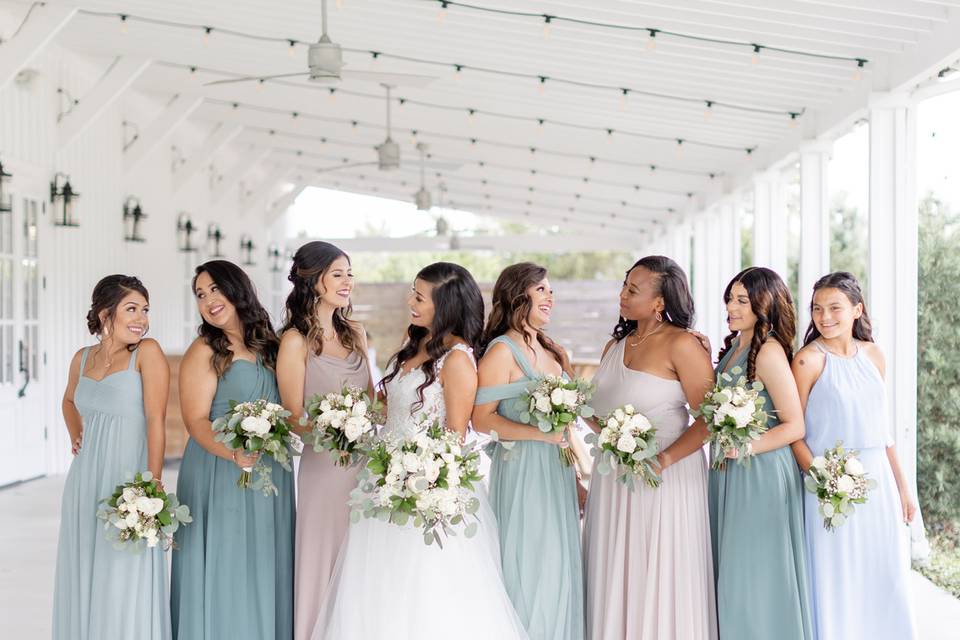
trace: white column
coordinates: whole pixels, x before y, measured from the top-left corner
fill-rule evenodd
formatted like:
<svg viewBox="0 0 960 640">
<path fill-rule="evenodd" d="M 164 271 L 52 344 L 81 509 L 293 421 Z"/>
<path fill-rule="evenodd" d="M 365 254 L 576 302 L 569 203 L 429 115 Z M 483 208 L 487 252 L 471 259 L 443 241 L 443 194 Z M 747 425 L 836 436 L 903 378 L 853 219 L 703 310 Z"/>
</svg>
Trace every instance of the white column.
<svg viewBox="0 0 960 640">
<path fill-rule="evenodd" d="M 700 212 L 692 215 L 693 252 L 692 250 L 691 280 L 696 311 L 696 317 L 695 328 L 699 331 L 708 335 L 709 319 L 708 271 L 707 250 L 710 240 L 704 213 Z"/>
<path fill-rule="evenodd" d="M 770 268 L 786 279 L 787 275 L 787 213 L 783 193 L 782 179 L 779 172 L 774 170 L 755 176 L 754 181 L 754 253 L 753 266 L 762 266 Z"/>
<path fill-rule="evenodd" d="M 833 143 L 817 141 L 802 145 L 800 151 L 800 203 L 801 235 L 799 273 L 799 298 L 796 302 L 799 312 L 798 333 L 803 336 L 810 321 L 809 304 L 813 286 L 818 279 L 830 271 L 830 223 L 827 170 Z"/>
<path fill-rule="evenodd" d="M 874 328 L 874 337 L 886 356 L 886 380 L 891 426 L 905 473 L 914 487 L 916 478 L 916 425 L 918 270 L 918 208 L 915 183 L 915 108 L 905 97 L 879 96 L 871 100 L 870 110 L 869 189 L 869 286 L 867 302 Z"/>
<path fill-rule="evenodd" d="M 707 244 L 707 259 L 705 316 L 708 320 L 707 330 L 703 332 L 708 336 L 713 346 L 719 345 L 723 335 L 722 330 L 723 310 L 722 296 L 726 282 L 724 271 L 725 258 L 729 253 L 730 247 L 726 246 L 721 211 L 723 204 L 706 212 Z"/>
<path fill-rule="evenodd" d="M 684 220 L 673 225 L 670 234 L 669 250 L 667 255 L 675 261 L 689 278 L 690 273 L 691 235 L 691 226 L 688 222 Z"/>
<path fill-rule="evenodd" d="M 720 268 L 720 278 L 723 286 L 741 270 L 741 258 L 740 207 L 734 202 L 739 196 L 731 196 L 720 203 L 718 208 L 719 226 L 717 239 L 720 245 L 722 252 Z"/>
</svg>

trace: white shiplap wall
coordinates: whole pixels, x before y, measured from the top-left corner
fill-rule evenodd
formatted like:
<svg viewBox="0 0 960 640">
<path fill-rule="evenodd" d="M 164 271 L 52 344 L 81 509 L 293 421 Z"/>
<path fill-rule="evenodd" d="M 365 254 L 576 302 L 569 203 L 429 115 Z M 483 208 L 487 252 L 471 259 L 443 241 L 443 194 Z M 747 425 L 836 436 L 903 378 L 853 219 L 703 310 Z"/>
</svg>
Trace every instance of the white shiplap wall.
<svg viewBox="0 0 960 640">
<path fill-rule="evenodd" d="M 29 65 L 39 73 L 28 86 L 11 83 L 0 92 L 0 157 L 13 176 L 13 190 L 30 188 L 46 199 L 49 181 L 57 171 L 67 173 L 81 196 L 78 202 L 80 228 L 54 227 L 49 209 L 39 229 L 41 273 L 48 285 L 41 295 L 41 339 L 46 358 L 40 402 L 30 416 L 3 415 L 11 411 L 0 408 L 0 425 L 27 419 L 48 432 L 43 473 L 63 472 L 69 463 L 69 444 L 59 409 L 69 362 L 76 349 L 93 342 L 84 325 L 92 286 L 105 274 L 121 272 L 139 276 L 151 292 L 151 336 L 157 338 L 168 353 L 182 353 L 188 336 L 185 319 L 192 317 L 186 286 L 189 264 L 176 247 L 175 222 L 179 210 L 189 211 L 200 231 L 193 238 L 202 246 L 207 223 L 217 221 L 227 236 L 222 249 L 229 259 L 240 262 L 239 238 L 248 232 L 257 242 L 256 260 L 259 265 L 248 270 L 267 304 L 272 283 L 265 251 L 271 237 L 263 222 L 263 205 L 248 207 L 246 213 L 235 194 L 229 193 L 213 208 L 207 171 L 200 171 L 175 197 L 172 190 L 171 145 L 175 145 L 189 158 L 217 123 L 187 120 L 129 175 L 124 172 L 122 121 L 138 122 L 141 132 L 172 96 L 147 95 L 130 89 L 69 145 L 59 148 L 57 118 L 62 98 L 56 93 L 59 85 L 81 101 L 100 78 L 110 61 L 85 58 L 52 45 Z M 146 243 L 123 242 L 122 204 L 126 195 L 138 195 L 148 216 L 141 226 Z M 228 148 L 212 160 L 221 173 L 244 149 Z"/>
</svg>

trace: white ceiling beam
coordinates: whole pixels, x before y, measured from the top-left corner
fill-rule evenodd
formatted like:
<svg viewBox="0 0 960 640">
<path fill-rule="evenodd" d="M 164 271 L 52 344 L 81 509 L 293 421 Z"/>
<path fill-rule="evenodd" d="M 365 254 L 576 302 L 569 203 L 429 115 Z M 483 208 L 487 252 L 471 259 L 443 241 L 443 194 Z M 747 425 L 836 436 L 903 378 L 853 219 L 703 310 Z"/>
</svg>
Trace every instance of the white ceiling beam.
<svg viewBox="0 0 960 640">
<path fill-rule="evenodd" d="M 268 227 L 274 224 L 281 216 L 285 214 L 299 196 L 310 184 L 304 180 L 300 180 L 294 184 L 293 189 L 283 195 L 268 206 L 265 218 L 265 225 Z"/>
<path fill-rule="evenodd" d="M 191 178 L 195 175 L 220 151 L 234 140 L 242 132 L 242 126 L 234 124 L 220 123 L 207 137 L 179 169 L 174 173 L 172 181 L 174 193 L 181 191 Z"/>
<path fill-rule="evenodd" d="M 236 161 L 217 182 L 211 193 L 211 204 L 218 204 L 225 194 L 235 188 L 256 167 L 268 159 L 273 152 L 268 148 L 254 148 L 248 153 L 241 153 Z"/>
<path fill-rule="evenodd" d="M 947 12 L 946 8 L 929 2 L 906 0 L 791 0 L 801 5 L 814 5 L 823 7 L 847 9 L 873 13 L 941 21 L 945 19 Z"/>
<path fill-rule="evenodd" d="M 835 21 L 876 26 L 884 26 L 921 31 L 929 30 L 935 22 L 946 20 L 946 12 L 926 9 L 929 13 L 922 16 L 898 15 L 872 10 L 872 6 L 877 5 L 890 4 L 883 0 L 868 3 L 870 8 L 855 8 L 843 5 L 848 3 L 813 4 L 809 2 L 790 0 L 701 0 L 707 4 L 720 7 L 750 8 L 750 10 L 772 15 L 781 15 L 788 19 L 796 17 L 828 23 Z M 903 0 L 896 0 L 897 4 L 904 5 Z"/>
<path fill-rule="evenodd" d="M 287 181 L 289 177 L 294 171 L 290 165 L 286 164 L 280 164 L 271 168 L 266 175 L 252 188 L 248 190 L 249 196 L 245 193 L 241 202 L 241 215 L 255 206 L 257 202 L 272 198 L 276 188 L 282 183 Z"/>
<path fill-rule="evenodd" d="M 128 175 L 133 172 L 137 165 L 155 149 L 202 104 L 204 98 L 190 93 L 184 93 L 176 96 L 163 112 L 148 125 L 131 145 L 124 151 L 124 160 L 125 170 Z"/>
<path fill-rule="evenodd" d="M 43 50 L 70 21 L 77 11 L 76 7 L 45 3 L 35 7 L 34 12 L 17 35 L 0 46 L 0 91 L 4 88 L 9 82 Z"/>
<path fill-rule="evenodd" d="M 120 57 L 114 61 L 103 76 L 89 92 L 80 98 L 79 103 L 63 117 L 58 126 L 59 145 L 61 149 L 69 144 L 81 134 L 105 112 L 151 65 L 151 60 L 137 57 Z"/>
</svg>

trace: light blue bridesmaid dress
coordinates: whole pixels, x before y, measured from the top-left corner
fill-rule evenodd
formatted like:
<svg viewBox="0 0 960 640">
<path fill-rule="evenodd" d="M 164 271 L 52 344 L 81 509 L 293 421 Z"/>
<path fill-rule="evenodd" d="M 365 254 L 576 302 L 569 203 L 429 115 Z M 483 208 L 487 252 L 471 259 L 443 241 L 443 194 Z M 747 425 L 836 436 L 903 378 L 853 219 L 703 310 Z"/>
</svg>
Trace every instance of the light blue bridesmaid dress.
<svg viewBox="0 0 960 640">
<path fill-rule="evenodd" d="M 578 504 L 575 469 L 561 463 L 558 446 L 544 442 L 523 440 L 515 442 L 508 460 L 504 459 L 505 448 L 499 444 L 493 446 L 489 495 L 498 523 L 505 587 L 531 640 L 582 640 L 585 636 L 584 604 Z M 539 376 L 514 342 L 504 335 L 492 340 L 488 349 L 499 343 L 506 344 L 526 377 L 513 383 L 477 389 L 476 405 L 499 401 L 498 414 L 519 424 L 519 412 L 515 407 L 515 399 L 524 392 L 529 382 Z"/>
<path fill-rule="evenodd" d="M 886 447 L 892 444 L 888 431 L 887 408 L 885 386 L 878 370 L 861 348 L 850 358 L 830 354 L 818 341 L 813 343 L 825 356 L 824 369 L 809 394 L 805 413 L 806 431 L 805 442 L 815 457 L 842 441 L 845 448 L 855 450 L 869 477 L 877 481 L 878 487 L 869 493 L 865 504 L 855 506 L 853 515 L 832 532 L 823 527 L 816 496 L 808 491 L 805 496 L 806 543 L 812 598 L 815 638 L 822 640 L 837 638 L 869 638 L 873 640 L 910 640 L 915 637 L 910 603 L 907 547 L 905 543 L 908 531 L 903 523 L 899 494 L 886 453 Z"/>
<path fill-rule="evenodd" d="M 789 446 L 753 456 L 747 466 L 729 460 L 722 471 L 710 471 L 708 489 L 710 524 L 714 558 L 719 632 L 721 640 L 813 640 L 805 553 L 802 484 L 799 471 Z M 717 366 L 718 373 L 739 366 L 745 373 L 748 349 L 727 367 L 736 348 L 735 343 Z M 768 428 L 777 429 L 778 421 L 769 395 L 765 390 L 761 392 L 769 417 Z"/>
<path fill-rule="evenodd" d="M 102 499 L 110 497 L 118 484 L 132 479 L 134 474 L 147 469 L 147 440 L 141 375 L 136 369 L 137 350 L 131 352 L 127 369 L 113 373 L 98 381 L 83 375 L 89 351 L 83 351 L 74 401 L 83 421 L 82 447 L 70 466 L 63 494 L 54 597 L 53 640 L 102 640 L 109 639 L 166 640 L 171 637 L 166 579 L 166 559 L 160 547 L 138 554 L 114 548 L 96 515 Z"/>
<path fill-rule="evenodd" d="M 272 466 L 272 478 L 279 491 L 279 495 L 267 497 L 257 490 L 236 487 L 241 471 L 232 461 L 215 456 L 190 439 L 185 450 L 178 478 L 178 499 L 190 506 L 193 523 L 176 531 L 175 541 L 179 548 L 173 555 L 171 593 L 171 608 L 174 638 L 181 640 L 290 640 L 293 636 L 294 489 L 292 475 L 271 459 L 264 460 Z M 230 400 L 241 402 L 263 399 L 280 403 L 275 375 L 259 359 L 256 363 L 235 359 L 219 381 L 209 416 L 212 421 L 228 412 Z"/>
</svg>

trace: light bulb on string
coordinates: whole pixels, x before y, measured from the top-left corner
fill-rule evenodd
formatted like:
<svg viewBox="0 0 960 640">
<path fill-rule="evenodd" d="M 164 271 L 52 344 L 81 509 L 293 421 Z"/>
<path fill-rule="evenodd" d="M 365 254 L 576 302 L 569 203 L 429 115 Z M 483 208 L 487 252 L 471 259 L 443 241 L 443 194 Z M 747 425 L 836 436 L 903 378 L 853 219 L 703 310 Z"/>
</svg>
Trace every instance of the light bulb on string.
<svg viewBox="0 0 960 640">
<path fill-rule="evenodd" d="M 454 64 L 454 70 L 455 72 L 453 78 L 455 82 L 459 82 L 461 80 L 463 68 L 463 65 L 459 64 Z"/>
<path fill-rule="evenodd" d="M 619 108 L 621 111 L 625 111 L 628 105 L 628 100 L 629 90 L 625 88 L 621 88 L 621 94 L 619 102 Z"/>
<path fill-rule="evenodd" d="M 790 128 L 796 128 L 799 114 L 792 111 L 789 115 L 789 123 L 788 123 Z"/>
<path fill-rule="evenodd" d="M 538 126 L 537 131 L 538 133 L 542 133 L 544 129 L 545 123 L 545 119 L 541 118 L 537 119 Z"/>
<path fill-rule="evenodd" d="M 612 143 L 614 138 L 614 129 L 610 128 L 608 128 L 607 130 L 606 128 L 607 135 L 607 139 L 608 143 Z"/>
<path fill-rule="evenodd" d="M 472 108 L 468 108 L 468 124 L 472 126 L 475 122 L 476 110 Z"/>
<path fill-rule="evenodd" d="M 208 26 L 204 28 L 204 34 L 202 39 L 204 46 L 209 46 L 210 42 L 210 38 L 213 28 Z"/>
<path fill-rule="evenodd" d="M 708 100 L 706 103 L 706 107 L 704 113 L 704 120 L 709 122 L 712 118 L 713 112 L 712 106 L 713 108 L 713 102 Z"/>
<path fill-rule="evenodd" d="M 336 102 L 336 88 L 331 87 L 328 91 L 329 91 L 329 102 L 332 104 Z"/>
<path fill-rule="evenodd" d="M 759 55 L 761 50 L 761 46 L 754 44 L 753 47 L 753 52 L 751 56 L 751 65 L 758 65 L 760 60 Z"/>
<path fill-rule="evenodd" d="M 551 35 L 551 26 L 552 16 L 544 15 L 544 19 L 543 34 L 544 39 L 549 39 Z"/>
<path fill-rule="evenodd" d="M 128 33 L 128 16 L 125 14 L 121 14 L 120 17 L 121 24 L 120 27 L 120 31 L 123 35 Z"/>
<path fill-rule="evenodd" d="M 257 91 L 263 91 L 265 82 L 265 78 L 259 78 L 256 87 Z"/>
<path fill-rule="evenodd" d="M 682 157 L 683 155 L 683 146 L 684 140 L 678 138 L 676 142 L 677 142 L 677 157 Z"/>
<path fill-rule="evenodd" d="M 371 58 L 372 56 L 371 67 L 376 70 L 379 66 L 380 52 L 376 51 L 371 51 Z"/>
<path fill-rule="evenodd" d="M 547 78 L 546 76 L 539 76 L 539 82 L 538 91 L 540 95 L 545 95 L 545 89 Z"/>
<path fill-rule="evenodd" d="M 440 3 L 440 8 L 437 16 L 438 24 L 443 24 L 446 13 L 446 10 L 448 6 L 448 2 L 441 0 Z"/>
<path fill-rule="evenodd" d="M 657 29 L 648 29 L 648 37 L 646 47 L 648 51 L 654 51 L 657 45 L 656 41 Z"/>
<path fill-rule="evenodd" d="M 296 52 L 296 47 L 297 41 L 291 38 L 288 42 L 288 54 L 290 57 L 294 57 Z"/>
<path fill-rule="evenodd" d="M 864 59 L 856 59 L 857 66 L 852 75 L 854 81 L 858 82 L 862 79 L 863 75 L 862 69 L 863 69 L 867 61 Z"/>
</svg>

